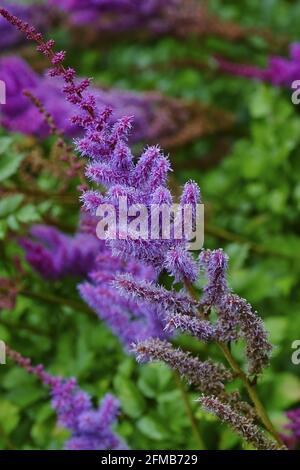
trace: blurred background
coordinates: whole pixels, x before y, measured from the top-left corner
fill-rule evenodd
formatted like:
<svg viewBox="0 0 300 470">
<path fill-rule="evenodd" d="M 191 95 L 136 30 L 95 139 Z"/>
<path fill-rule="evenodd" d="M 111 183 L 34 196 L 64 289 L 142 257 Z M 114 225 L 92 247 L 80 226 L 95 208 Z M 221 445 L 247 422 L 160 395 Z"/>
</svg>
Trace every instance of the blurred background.
<svg viewBox="0 0 300 470">
<path fill-rule="evenodd" d="M 300 3 L 292 0 L 234 0 L 108 1 L 45 0 L 38 2 L 1 0 L 1 5 L 33 24 L 56 42 L 58 48 L 68 51 L 67 62 L 83 77 L 92 77 L 100 105 L 110 104 L 118 117 L 127 114 L 135 116 L 131 145 L 137 156 L 145 144 L 160 144 L 170 158 L 174 171 L 171 182 L 174 189 L 192 178 L 200 185 L 206 212 L 205 248 L 223 247 L 230 257 L 230 282 L 234 290 L 251 302 L 264 320 L 274 345 L 272 364 L 258 385 L 261 396 L 279 430 L 287 423 L 286 411 L 300 406 L 300 366 L 292 363 L 292 342 L 300 338 L 299 292 L 300 262 L 300 180 L 300 109 L 291 102 L 291 83 L 300 78 Z M 28 259 L 28 238 L 33 224 L 48 224 L 71 237 L 77 232 L 79 223 L 79 186 L 82 182 L 82 167 L 69 149 L 60 158 L 56 135 L 51 135 L 43 116 L 23 90 L 31 91 L 51 114 L 57 126 L 71 141 L 80 131 L 68 122 L 73 110 L 65 102 L 58 83 L 46 75 L 48 64 L 35 48 L 0 18 L 0 79 L 6 83 L 6 104 L 1 106 L 0 151 L 0 338 L 36 363 L 43 362 L 52 373 L 64 376 L 76 376 L 81 386 L 97 399 L 110 390 L 120 399 L 123 408 L 117 429 L 133 449 L 198 449 L 197 433 L 191 432 L 190 411 L 194 414 L 197 427 L 209 449 L 241 449 L 242 445 L 238 437 L 197 406 L 195 392 L 184 385 L 162 364 L 140 365 L 123 349 L 119 340 L 80 298 L 77 287 L 87 276 L 84 268 L 72 265 L 64 270 Z M 10 364 L 0 366 L 0 449 L 60 449 L 68 432 L 57 426 L 46 390 L 24 371 Z M 188 345 L 204 358 L 207 349 L 183 336 L 177 341 L 184 348 Z M 50 261 L 62 254 L 56 245 Z"/>
</svg>

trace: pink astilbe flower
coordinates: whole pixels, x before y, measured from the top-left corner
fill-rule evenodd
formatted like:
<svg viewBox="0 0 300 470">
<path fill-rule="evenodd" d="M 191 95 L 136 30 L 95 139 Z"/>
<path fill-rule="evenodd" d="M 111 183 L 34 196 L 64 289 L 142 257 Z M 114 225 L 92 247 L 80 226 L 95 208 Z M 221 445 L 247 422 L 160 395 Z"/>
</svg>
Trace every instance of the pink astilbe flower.
<svg viewBox="0 0 300 470">
<path fill-rule="evenodd" d="M 76 379 L 66 379 L 48 374 L 45 370 L 43 365 L 32 366 L 30 359 L 24 357 L 17 352 L 7 348 L 7 354 L 14 362 L 23 368 L 29 373 L 37 377 L 45 386 L 49 387 L 52 399 L 52 407 L 57 415 L 59 425 L 64 427 L 71 432 L 71 438 L 65 444 L 65 449 L 74 450 L 105 450 L 103 449 L 117 450 L 126 449 L 126 446 L 117 434 L 112 431 L 112 425 L 116 422 L 119 412 L 120 405 L 118 401 L 114 396 L 107 394 L 101 402 L 98 408 L 94 408 L 90 396 L 79 388 Z"/>
</svg>

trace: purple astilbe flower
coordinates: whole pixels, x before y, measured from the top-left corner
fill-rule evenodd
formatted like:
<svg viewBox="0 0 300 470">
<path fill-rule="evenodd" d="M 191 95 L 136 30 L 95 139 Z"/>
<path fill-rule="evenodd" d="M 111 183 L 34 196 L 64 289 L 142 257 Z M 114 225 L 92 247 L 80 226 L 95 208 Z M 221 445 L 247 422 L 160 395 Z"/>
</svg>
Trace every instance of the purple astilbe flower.
<svg viewBox="0 0 300 470">
<path fill-rule="evenodd" d="M 204 293 L 201 304 L 207 314 L 212 307 L 216 308 L 218 313 L 218 321 L 216 325 L 217 334 L 220 340 L 225 342 L 237 340 L 240 336 L 246 340 L 246 354 L 249 364 L 249 374 L 259 374 L 269 363 L 271 348 L 263 322 L 253 310 L 251 306 L 247 301 L 232 293 L 228 286 L 226 275 L 228 262 L 228 258 L 221 249 L 213 251 L 209 250 L 204 250 L 200 255 L 200 264 L 204 268 L 208 281 L 204 289 Z"/>
<path fill-rule="evenodd" d="M 66 379 L 48 374 L 45 370 L 43 365 L 32 366 L 30 359 L 23 357 L 17 352 L 7 348 L 7 354 L 14 362 L 22 367 L 29 373 L 37 377 L 45 386 L 49 387 L 52 399 L 52 407 L 57 415 L 59 425 L 64 427 L 71 432 L 71 437 L 65 444 L 65 449 L 74 450 L 116 450 L 127 449 L 124 443 L 112 429 L 112 425 L 116 422 L 119 412 L 119 402 L 114 396 L 107 394 L 103 399 L 97 408 L 94 408 L 90 396 L 79 388 L 76 379 Z"/>
<path fill-rule="evenodd" d="M 211 341 L 216 338 L 215 328 L 207 321 L 196 318 L 198 303 L 185 294 L 167 290 L 150 282 L 140 281 L 126 274 L 117 276 L 114 285 L 122 294 L 129 298 L 136 299 L 139 303 L 152 305 L 156 307 L 158 315 L 164 320 L 165 325 L 165 330 L 170 332 L 177 330 L 184 332 L 188 332 L 202 341 Z"/>
<path fill-rule="evenodd" d="M 293 81 L 298 80 L 300 75 L 300 43 L 294 43 L 290 45 L 289 54 L 289 58 L 285 58 L 278 56 L 270 56 L 267 67 L 265 69 L 252 65 L 235 63 L 220 57 L 215 58 L 219 69 L 230 74 L 253 79 L 269 83 L 276 86 L 290 88 Z"/>
<path fill-rule="evenodd" d="M 167 336 L 164 332 L 163 322 L 158 306 L 144 302 L 138 302 L 134 299 L 129 299 L 120 294 L 113 282 L 116 276 L 125 274 L 129 275 L 142 282 L 151 282 L 156 278 L 156 274 L 153 269 L 138 262 L 132 260 L 125 261 L 118 257 L 113 257 L 110 250 L 107 246 L 96 258 L 96 268 L 89 273 L 90 281 L 84 283 L 79 286 L 79 290 L 82 297 L 88 304 L 107 325 L 120 340 L 128 352 L 132 343 L 138 341 L 153 337 L 159 337 L 163 338 Z"/>
<path fill-rule="evenodd" d="M 36 24 L 40 28 L 44 28 L 48 23 L 45 6 L 41 5 L 33 4 L 26 4 L 19 2 L 11 0 L 1 0 L 1 6 L 5 8 L 9 8 L 12 13 L 20 18 L 24 21 L 27 21 Z M 23 37 L 13 26 L 8 23 L 2 18 L 0 18 L 0 50 L 5 50 L 12 47 L 19 45 L 22 41 Z"/>
<path fill-rule="evenodd" d="M 180 328 L 206 340 L 216 339 L 230 364 L 232 364 L 230 350 L 224 343 L 242 337 L 246 339 L 251 374 L 258 374 L 267 363 L 270 346 L 261 322 L 248 304 L 231 293 L 227 286 L 225 273 L 227 262 L 222 251 L 201 253 L 200 262 L 207 273 L 208 281 L 199 312 L 185 313 L 174 311 L 168 316 L 157 303 L 142 302 L 122 296 L 117 297 L 112 280 L 119 274 L 134 275 L 138 280 L 153 281 L 164 268 L 178 281 L 183 282 L 187 290 L 192 291 L 191 283 L 197 279 L 198 265 L 187 250 L 187 239 L 179 240 L 172 236 L 168 239 L 146 240 L 132 237 L 107 241 L 107 253 L 102 253 L 96 269 L 90 274 L 91 282 L 83 284 L 80 288 L 81 294 L 92 307 L 105 318 L 113 330 L 122 336 L 125 344 L 133 340 L 135 344 L 134 350 L 141 360 L 162 360 L 200 388 L 205 393 L 225 397 L 225 382 L 235 377 L 221 365 L 208 361 L 202 362 L 189 354 L 173 348 L 169 342 L 158 338 L 151 325 L 153 318 L 169 325 Z M 84 129 L 84 136 L 76 141 L 76 147 L 82 155 L 89 158 L 86 173 L 93 183 L 99 184 L 106 192 L 90 191 L 82 195 L 83 204 L 95 215 L 97 201 L 103 196 L 107 202 L 115 206 L 120 195 L 127 195 L 135 201 L 149 208 L 154 198 L 165 199 L 166 204 L 172 204 L 167 184 L 167 178 L 170 167 L 169 160 L 157 146 L 147 147 L 139 159 L 134 159 L 128 144 L 132 122 L 130 117 L 121 118 L 112 125 L 110 108 L 99 110 L 94 96 L 88 92 L 89 81 L 77 82 L 74 69 L 67 69 L 61 64 L 65 54 L 53 52 L 54 40 L 45 42 L 40 34 L 1 8 L 0 14 L 26 34 L 28 38 L 37 42 L 39 51 L 46 55 L 54 66 L 49 73 L 53 76 L 62 78 L 65 82 L 64 91 L 67 101 L 75 105 L 78 111 L 71 121 Z M 238 433 L 245 426 L 245 434 L 255 445 L 268 448 L 269 444 L 260 437 L 255 438 L 256 430 L 247 426 L 250 422 L 253 426 L 253 418 L 241 422 L 241 426 L 235 425 L 239 415 L 234 407 L 235 416 L 231 423 L 229 415 L 232 409 L 223 409 L 220 401 L 221 412 L 216 414 L 234 426 Z M 253 386 L 237 363 L 233 368 L 245 384 L 262 422 L 278 441 L 276 432 L 265 417 L 261 406 L 248 390 Z M 152 269 L 153 278 L 138 277 L 137 273 L 132 273 L 126 263 L 132 263 L 134 259 Z M 193 210 L 199 195 L 195 183 L 183 190 L 182 200 L 188 200 Z M 210 308 L 216 309 L 219 317 L 215 324 L 209 322 Z M 121 263 L 117 269 L 113 263 Z M 228 319 L 229 326 L 224 327 Z M 270 449 L 275 447 L 270 443 Z"/>
<path fill-rule="evenodd" d="M 262 450 L 274 450 L 278 449 L 275 443 L 262 433 L 262 432 L 250 419 L 235 411 L 228 403 L 224 403 L 216 396 L 203 396 L 199 400 L 199 401 L 204 409 L 218 417 L 223 422 L 227 424 L 238 434 L 257 449 Z"/>
<path fill-rule="evenodd" d="M 76 81 L 74 70 L 65 68 L 62 64 L 64 53 L 57 53 L 53 52 L 54 40 L 45 42 L 41 34 L 31 27 L 1 8 L 0 13 L 12 24 L 26 34 L 27 38 L 33 40 L 38 43 L 38 50 L 49 58 L 53 66 L 49 75 L 62 78 L 65 84 L 63 90 L 69 103 L 76 105 L 80 112 L 73 117 L 73 123 L 82 126 L 85 131 L 85 136 L 77 141 L 77 148 L 84 156 L 88 155 L 90 162 L 87 166 L 86 174 L 93 182 L 103 185 L 110 190 L 116 185 L 122 185 L 139 193 L 139 201 L 149 208 L 152 199 L 151 195 L 161 186 L 165 186 L 170 166 L 168 159 L 163 154 L 158 147 L 150 147 L 145 150 L 136 164 L 133 160 L 130 149 L 126 152 L 128 163 L 125 168 L 120 168 L 117 162 L 121 158 L 120 151 L 124 154 L 131 128 L 131 120 L 128 116 L 118 120 L 112 125 L 109 120 L 111 115 L 110 109 L 98 110 L 96 97 L 87 91 L 89 80 Z M 115 255 L 128 256 L 133 256 L 146 263 L 154 265 L 159 273 L 164 266 L 174 277 L 176 281 L 184 280 L 193 282 L 197 277 L 198 266 L 186 250 L 187 244 L 184 239 L 174 247 L 174 240 L 161 240 L 153 241 L 131 238 L 129 230 L 129 238 L 122 240 L 111 240 L 111 247 Z M 151 171 L 147 170 L 151 161 Z"/>
<path fill-rule="evenodd" d="M 45 75 L 40 75 L 33 71 L 29 65 L 21 58 L 14 56 L 0 58 L 0 79 L 4 81 L 6 85 L 7 104 L 2 110 L 1 124 L 9 130 L 36 136 L 42 138 L 49 135 L 50 130 L 41 113 L 28 97 L 23 94 L 24 90 L 28 91 L 40 100 L 43 106 L 52 117 L 56 126 L 69 137 L 74 137 L 82 134 L 80 126 L 73 124 L 70 120 L 76 109 L 74 105 L 66 101 L 62 91 L 63 86 L 61 78 L 52 79 Z M 188 103 L 180 100 L 174 100 L 153 92 L 139 93 L 118 89 L 111 89 L 97 87 L 93 89 L 98 108 L 103 108 L 107 106 L 114 110 L 114 116 L 110 118 L 110 123 L 124 115 L 135 115 L 133 128 L 130 137 L 130 143 L 166 141 L 171 147 L 174 136 L 177 136 L 180 130 L 185 129 L 192 124 L 194 119 L 198 119 L 198 113 L 205 122 L 209 122 L 210 118 L 206 118 L 201 108 L 197 108 L 192 112 Z M 182 143 L 194 139 L 195 135 L 189 135 L 185 132 L 186 136 L 182 138 Z M 116 154 L 121 154 L 122 148 L 119 143 Z M 61 60 L 62 54 L 54 60 Z M 82 144 L 84 153 L 84 140 Z"/>
<path fill-rule="evenodd" d="M 27 262 L 46 279 L 58 279 L 67 275 L 79 276 L 81 277 L 87 275 L 89 271 L 94 268 L 96 255 L 103 244 L 94 235 L 79 232 L 73 237 L 64 234 L 54 227 L 43 225 L 37 225 L 32 227 L 30 233 L 33 238 L 24 238 L 20 240 L 20 244 L 25 251 Z"/>
<path fill-rule="evenodd" d="M 194 357 L 189 353 L 173 347 L 169 342 L 156 339 L 150 339 L 134 345 L 133 349 L 137 356 L 137 360 L 142 362 L 153 361 L 163 361 L 173 369 L 177 371 L 191 383 L 205 393 L 219 394 L 224 392 L 224 382 L 233 380 L 233 374 L 221 364 L 214 363 L 210 361 L 201 362 L 198 358 Z"/>
<path fill-rule="evenodd" d="M 50 0 L 50 3 L 55 5 L 69 14 L 71 22 L 77 26 L 88 25 L 92 24 L 94 28 L 100 31 L 108 31 L 119 32 L 139 30 L 142 26 L 146 29 L 160 34 L 167 32 L 170 28 L 166 15 L 169 9 L 179 5 L 180 0 L 166 0 L 162 2 L 159 0 L 145 0 L 141 2 L 140 0 L 99 0 L 96 2 L 92 0 L 86 0 L 83 2 L 80 0 Z"/>
<path fill-rule="evenodd" d="M 85 27 L 93 25 L 94 34 L 97 35 L 105 33 L 113 36 L 122 33 L 137 33 L 142 37 L 155 37 L 167 34 L 182 37 L 194 35 L 198 36 L 215 35 L 235 40 L 245 36 L 247 29 L 231 22 L 227 22 L 209 12 L 206 5 L 195 0 L 96 0 L 50 0 L 51 4 L 56 6 L 67 14 L 69 22 L 74 26 Z"/>
</svg>

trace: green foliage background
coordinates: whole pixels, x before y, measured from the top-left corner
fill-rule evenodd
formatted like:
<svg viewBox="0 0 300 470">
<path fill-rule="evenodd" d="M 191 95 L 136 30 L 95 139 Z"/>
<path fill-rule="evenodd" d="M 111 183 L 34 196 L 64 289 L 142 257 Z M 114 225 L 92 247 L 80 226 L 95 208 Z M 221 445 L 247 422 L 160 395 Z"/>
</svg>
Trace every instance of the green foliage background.
<svg viewBox="0 0 300 470">
<path fill-rule="evenodd" d="M 57 29 L 52 33 L 59 44 L 70 52 L 68 60 L 85 76 L 92 76 L 101 84 L 137 90 L 158 90 L 168 95 L 217 105 L 235 113 L 237 122 L 230 138 L 230 149 L 219 164 L 208 170 L 202 167 L 203 160 L 215 143 L 216 136 L 201 139 L 183 148 L 174 150 L 170 156 L 179 184 L 192 177 L 200 184 L 206 207 L 206 247 L 223 247 L 230 257 L 230 279 L 232 287 L 251 302 L 265 321 L 274 345 L 272 365 L 258 384 L 259 392 L 273 420 L 280 429 L 286 420 L 284 411 L 300 405 L 300 367 L 291 363 L 291 343 L 300 337 L 299 293 L 300 263 L 299 215 L 300 209 L 300 122 L 299 109 L 291 104 L 289 91 L 250 81 L 218 74 L 213 70 L 201 71 L 191 67 L 177 67 L 168 64 L 181 59 L 209 60 L 212 54 L 223 53 L 235 59 L 265 65 L 270 48 L 263 40 L 253 37 L 242 43 L 231 43 L 213 38 L 181 41 L 168 37 L 151 43 L 126 41 L 78 50 L 66 30 Z M 52 373 L 77 377 L 80 384 L 98 400 L 110 389 L 121 399 L 122 411 L 118 429 L 133 449 L 194 449 L 199 447 L 197 436 L 192 432 L 187 407 L 191 408 L 196 418 L 196 424 L 207 448 L 216 449 L 238 449 L 244 447 L 240 440 L 211 416 L 201 411 L 196 403 L 197 393 L 178 381 L 177 377 L 162 364 L 137 366 L 134 359 L 124 353 L 118 341 L 81 301 L 76 290 L 76 278 L 50 283 L 42 280 L 24 264 L 23 287 L 14 310 L 0 312 L 0 338 L 36 362 L 43 362 Z M 50 406 L 48 392 L 33 378 L 10 364 L 0 366 L 0 449 L 57 449 L 62 447 L 68 433 L 56 426 L 55 416 Z M 21 192 L 0 199 L 0 247 L 1 253 L 0 276 L 17 276 L 10 259 L 22 251 L 18 247 L 16 237 L 25 232 L 32 223 L 43 221 L 50 216 L 75 232 L 79 206 L 75 183 L 70 190 L 74 203 L 67 205 L 53 196 L 28 203 Z M 300 39 L 299 18 L 300 2 L 279 0 L 245 0 L 239 1 L 211 0 L 210 7 L 221 16 L 244 24 L 271 28 L 274 34 L 284 34 L 290 41 Z M 18 169 L 30 145 L 42 146 L 46 155 L 51 146 L 51 140 L 33 143 L 18 135 L 9 135 L 2 129 L 0 139 L 0 185 L 22 188 Z M 38 183 L 45 193 L 55 194 L 57 180 L 41 172 Z M 177 341 L 186 347 L 191 347 L 201 357 L 206 357 L 208 349 L 183 336 Z"/>
</svg>

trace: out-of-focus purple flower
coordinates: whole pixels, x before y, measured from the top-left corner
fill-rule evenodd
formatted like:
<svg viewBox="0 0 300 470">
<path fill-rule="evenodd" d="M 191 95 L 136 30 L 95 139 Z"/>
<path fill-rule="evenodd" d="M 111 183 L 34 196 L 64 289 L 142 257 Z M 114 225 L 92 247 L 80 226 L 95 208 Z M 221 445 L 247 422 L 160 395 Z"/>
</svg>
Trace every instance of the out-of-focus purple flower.
<svg viewBox="0 0 300 470">
<path fill-rule="evenodd" d="M 289 435 L 283 434 L 281 436 L 288 448 L 292 449 L 296 447 L 300 442 L 300 408 L 296 408 L 287 412 L 286 414 L 289 420 L 285 427 L 289 432 Z"/>
<path fill-rule="evenodd" d="M 71 450 L 117 450 L 126 449 L 126 446 L 117 434 L 113 432 L 112 425 L 116 422 L 119 412 L 119 402 L 113 395 L 107 394 L 103 399 L 97 408 L 94 408 L 90 396 L 79 388 L 76 379 L 66 379 L 48 374 L 45 370 L 43 365 L 32 366 L 30 360 L 23 357 L 17 352 L 7 348 L 7 354 L 13 361 L 22 367 L 29 373 L 34 375 L 39 378 L 43 384 L 50 388 L 52 400 L 52 407 L 56 412 L 59 425 L 68 429 L 71 433 L 71 437 L 65 444 L 65 448 Z"/>
<path fill-rule="evenodd" d="M 180 4 L 180 0 L 164 0 L 163 2 L 159 0 L 99 0 L 96 1 L 92 0 L 50 0 L 51 4 L 55 5 L 69 14 L 72 23 L 79 26 L 92 24 L 95 29 L 99 31 L 119 32 L 139 30 L 142 27 L 152 32 L 161 34 L 167 32 L 171 26 L 168 21 L 167 16 L 169 8 L 174 8 Z"/>
<path fill-rule="evenodd" d="M 300 74 L 300 43 L 294 43 L 290 45 L 289 54 L 289 58 L 286 58 L 278 56 L 270 56 L 267 67 L 263 69 L 259 67 L 247 64 L 241 64 L 235 63 L 220 57 L 215 58 L 219 69 L 227 73 L 247 78 L 250 78 L 270 83 L 276 86 L 290 88 L 293 81 L 299 80 Z"/>
<path fill-rule="evenodd" d="M 0 79 L 6 83 L 7 104 L 2 109 L 1 124 L 9 130 L 37 136 L 44 137 L 49 134 L 49 127 L 45 122 L 44 117 L 29 99 L 23 95 L 23 91 L 27 90 L 40 100 L 45 109 L 51 114 L 57 127 L 69 137 L 78 136 L 82 133 L 79 126 L 70 121 L 75 112 L 74 104 L 67 102 L 62 92 L 63 85 L 61 79 L 57 78 L 53 79 L 46 75 L 42 76 L 34 72 L 24 60 L 15 56 L 8 56 L 0 59 Z M 157 93 L 139 93 L 118 89 L 92 88 L 98 107 L 110 107 L 114 112 L 114 121 L 125 114 L 130 116 L 134 114 L 134 123 L 130 139 L 130 143 L 145 142 L 154 142 L 167 140 L 178 134 L 179 129 L 185 127 L 191 118 L 191 113 L 185 102 L 168 99 Z M 176 116 L 174 120 L 174 112 Z"/>
<path fill-rule="evenodd" d="M 94 268 L 97 254 L 103 245 L 94 235 L 79 232 L 73 237 L 64 234 L 52 226 L 41 225 L 32 226 L 30 233 L 33 238 L 24 238 L 19 241 L 25 252 L 27 262 L 46 279 L 57 279 L 67 275 L 80 276 L 84 276 Z"/>
<path fill-rule="evenodd" d="M 90 280 L 80 285 L 79 290 L 82 297 L 87 303 L 108 326 L 123 344 L 127 351 L 130 350 L 131 343 L 153 337 L 163 338 L 167 336 L 164 332 L 163 320 L 160 314 L 160 307 L 156 305 L 138 301 L 124 297 L 113 284 L 114 279 L 119 275 L 128 275 L 133 276 L 137 280 L 150 282 L 156 280 L 156 272 L 151 268 L 142 264 L 141 262 L 130 260 L 125 261 L 121 258 L 112 256 L 110 249 L 106 246 L 96 258 L 96 268 L 89 274 Z"/>
<path fill-rule="evenodd" d="M 11 12 L 13 14 L 17 16 L 23 20 L 30 23 L 34 23 L 37 27 L 42 28 L 47 25 L 47 17 L 45 7 L 46 6 L 34 4 L 26 4 L 23 2 L 19 2 L 16 0 L 2 0 L 0 5 L 4 8 L 8 8 Z M 23 35 L 18 32 L 13 26 L 8 23 L 2 18 L 0 18 L 0 50 L 4 50 L 15 46 L 24 41 Z"/>
</svg>

